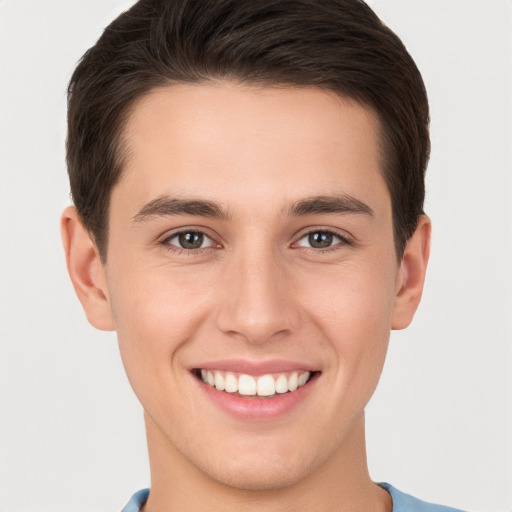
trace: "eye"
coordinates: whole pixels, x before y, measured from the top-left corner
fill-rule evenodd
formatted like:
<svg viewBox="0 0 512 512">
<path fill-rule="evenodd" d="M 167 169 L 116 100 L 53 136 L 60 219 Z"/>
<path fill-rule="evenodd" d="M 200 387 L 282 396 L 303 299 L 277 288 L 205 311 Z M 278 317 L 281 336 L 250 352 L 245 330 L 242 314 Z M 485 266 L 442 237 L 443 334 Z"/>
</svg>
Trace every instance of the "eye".
<svg viewBox="0 0 512 512">
<path fill-rule="evenodd" d="M 181 249 L 192 250 L 207 248 L 213 246 L 214 244 L 213 240 L 202 232 L 198 231 L 185 231 L 176 233 L 164 240 L 163 243 L 166 244 L 173 245 Z"/>
<path fill-rule="evenodd" d="M 332 247 L 341 243 L 348 243 L 344 238 L 329 231 L 321 230 L 313 231 L 306 234 L 299 239 L 296 246 L 318 249 L 324 249 Z"/>
</svg>

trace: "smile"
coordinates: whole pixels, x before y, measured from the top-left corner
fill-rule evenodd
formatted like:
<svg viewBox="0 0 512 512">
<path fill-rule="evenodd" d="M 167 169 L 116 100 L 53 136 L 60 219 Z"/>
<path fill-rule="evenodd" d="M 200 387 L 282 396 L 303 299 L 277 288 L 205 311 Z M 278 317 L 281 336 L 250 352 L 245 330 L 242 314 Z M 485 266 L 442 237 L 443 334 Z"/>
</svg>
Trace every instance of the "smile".
<svg viewBox="0 0 512 512">
<path fill-rule="evenodd" d="M 196 373 L 204 383 L 221 391 L 245 397 L 271 397 L 277 394 L 284 394 L 292 392 L 305 385 L 310 379 L 312 374 L 308 371 L 299 371 L 285 372 L 277 374 L 267 374 L 256 376 L 249 375 L 244 373 L 240 374 L 218 370 L 211 370 L 201 369 Z"/>
</svg>

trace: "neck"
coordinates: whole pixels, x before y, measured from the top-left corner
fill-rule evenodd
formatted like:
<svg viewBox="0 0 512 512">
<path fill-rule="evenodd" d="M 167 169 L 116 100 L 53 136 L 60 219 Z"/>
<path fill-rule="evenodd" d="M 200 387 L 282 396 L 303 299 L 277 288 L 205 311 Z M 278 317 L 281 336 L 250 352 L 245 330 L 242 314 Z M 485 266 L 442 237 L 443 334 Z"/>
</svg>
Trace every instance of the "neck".
<svg viewBox="0 0 512 512">
<path fill-rule="evenodd" d="M 150 496 L 142 511 L 149 512 L 193 510 L 252 512 L 264 510 L 270 512 L 285 511 L 304 512 L 313 510 L 318 511 L 361 512 L 369 510 L 376 512 L 390 512 L 392 508 L 391 499 L 388 492 L 372 482 L 368 473 L 366 455 L 364 428 L 364 415 L 359 417 L 345 437 L 339 449 L 324 463 L 309 474 L 285 487 L 253 490 L 242 489 L 223 484 L 191 464 L 181 453 L 177 452 L 150 418 L 146 415 L 146 425 L 152 482 Z"/>
</svg>

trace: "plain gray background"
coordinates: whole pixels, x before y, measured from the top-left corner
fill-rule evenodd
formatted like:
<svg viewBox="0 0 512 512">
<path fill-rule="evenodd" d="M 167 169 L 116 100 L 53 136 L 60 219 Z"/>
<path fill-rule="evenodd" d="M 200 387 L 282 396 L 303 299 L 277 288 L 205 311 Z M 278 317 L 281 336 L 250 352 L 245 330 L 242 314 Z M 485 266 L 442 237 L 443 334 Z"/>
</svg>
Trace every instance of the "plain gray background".
<svg viewBox="0 0 512 512">
<path fill-rule="evenodd" d="M 504 0 L 373 0 L 371 4 L 384 21 L 402 38 L 423 73 L 431 101 L 433 150 L 428 175 L 427 209 L 434 226 L 432 256 L 423 303 L 410 329 L 393 334 L 387 364 L 378 390 L 368 407 L 368 447 L 371 475 L 427 500 L 450 504 L 476 512 L 512 511 L 512 367 L 511 354 L 512 322 L 512 149 L 512 64 L 512 1 Z M 86 321 L 66 275 L 58 228 L 60 212 L 69 201 L 64 157 L 66 84 L 77 61 L 115 15 L 132 3 L 125 0 L 0 0 L 1 116 L 1 213 L 0 394 L 1 418 L 0 511 L 5 512 L 83 512 L 120 510 L 134 491 L 149 484 L 141 408 L 131 392 L 118 355 L 115 334 L 95 331 Z"/>
</svg>

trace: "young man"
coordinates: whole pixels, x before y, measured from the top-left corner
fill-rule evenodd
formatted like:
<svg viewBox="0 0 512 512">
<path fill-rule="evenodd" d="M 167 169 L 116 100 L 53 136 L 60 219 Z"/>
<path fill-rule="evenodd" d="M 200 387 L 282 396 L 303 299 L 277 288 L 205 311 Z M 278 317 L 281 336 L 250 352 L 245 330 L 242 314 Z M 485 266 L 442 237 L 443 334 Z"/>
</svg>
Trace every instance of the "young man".
<svg viewBox="0 0 512 512">
<path fill-rule="evenodd" d="M 451 509 L 427 504 L 370 479 L 366 463 L 364 409 L 377 384 L 385 357 L 390 330 L 406 328 L 420 301 L 429 253 L 430 223 L 423 211 L 424 177 L 429 151 L 427 98 L 419 72 L 401 42 L 364 3 L 356 0 L 166 0 L 141 0 L 111 24 L 94 47 L 87 52 L 72 77 L 69 91 L 68 166 L 74 203 L 62 216 L 62 231 L 70 276 L 90 322 L 97 328 L 117 331 L 122 358 L 133 388 L 144 408 L 151 472 L 152 488 L 135 494 L 124 511 L 236 510 L 353 511 L 446 511 Z"/>
</svg>

